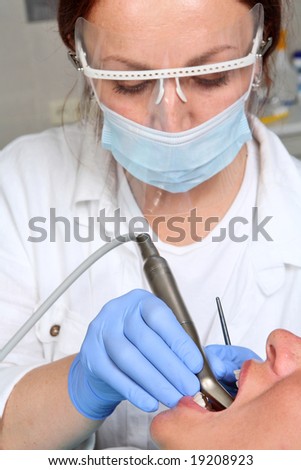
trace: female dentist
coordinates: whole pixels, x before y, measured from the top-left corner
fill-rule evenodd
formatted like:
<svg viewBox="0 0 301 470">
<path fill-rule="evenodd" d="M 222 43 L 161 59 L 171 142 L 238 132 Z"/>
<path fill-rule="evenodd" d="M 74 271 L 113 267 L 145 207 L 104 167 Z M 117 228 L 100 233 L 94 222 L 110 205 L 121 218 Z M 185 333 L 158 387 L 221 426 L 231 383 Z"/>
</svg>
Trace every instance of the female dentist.
<svg viewBox="0 0 301 470">
<path fill-rule="evenodd" d="M 281 326 L 300 334 L 301 251 L 300 246 L 300 165 L 255 117 L 258 89 L 267 83 L 267 59 L 278 41 L 282 9 L 281 1 L 257 3 L 249 0 L 176 0 L 141 2 L 137 0 L 65 1 L 59 3 L 58 19 L 61 35 L 71 52 L 70 56 L 85 81 L 84 117 L 79 124 L 19 138 L 2 151 L 0 161 L 1 212 L 0 255 L 1 346 L 5 344 L 45 298 L 91 253 L 104 243 L 129 232 L 148 231 L 162 255 L 168 260 L 203 344 L 223 343 L 215 302 L 217 296 L 221 297 L 234 346 L 208 350 L 215 374 L 225 382 L 235 381 L 233 373 L 245 360 L 264 353 L 265 340 L 270 331 Z M 83 275 L 54 305 L 6 358 L 0 368 L 1 448 L 157 448 L 148 431 L 153 414 L 200 390 L 196 375 L 204 367 L 201 354 L 165 304 L 149 292 L 136 243 L 126 243 L 111 252 Z"/>
</svg>

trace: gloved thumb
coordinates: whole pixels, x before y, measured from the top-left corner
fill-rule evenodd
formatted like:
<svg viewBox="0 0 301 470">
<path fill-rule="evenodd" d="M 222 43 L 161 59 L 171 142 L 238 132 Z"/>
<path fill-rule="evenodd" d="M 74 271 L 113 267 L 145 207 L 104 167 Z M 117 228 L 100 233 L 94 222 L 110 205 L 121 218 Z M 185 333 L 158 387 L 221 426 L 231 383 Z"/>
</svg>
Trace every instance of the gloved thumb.
<svg viewBox="0 0 301 470">
<path fill-rule="evenodd" d="M 250 359 L 262 361 L 262 359 L 255 353 L 251 350 L 247 348 L 238 346 L 222 345 L 210 345 L 205 348 L 206 354 L 210 365 L 217 379 L 220 380 L 231 383 L 236 381 L 234 371 L 241 369 L 242 365 L 245 361 Z"/>
</svg>

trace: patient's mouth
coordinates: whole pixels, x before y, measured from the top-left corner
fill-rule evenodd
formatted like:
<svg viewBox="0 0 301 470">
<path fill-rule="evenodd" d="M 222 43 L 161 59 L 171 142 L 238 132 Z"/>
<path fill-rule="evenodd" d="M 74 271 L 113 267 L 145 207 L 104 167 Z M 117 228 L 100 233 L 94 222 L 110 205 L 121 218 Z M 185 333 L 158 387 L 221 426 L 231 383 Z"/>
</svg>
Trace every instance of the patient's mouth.
<svg viewBox="0 0 301 470">
<path fill-rule="evenodd" d="M 178 406 L 184 406 L 188 408 L 191 408 L 203 413 L 204 412 L 208 412 L 209 410 L 204 406 L 202 401 L 200 399 L 200 403 L 199 404 L 196 400 L 196 396 L 200 394 L 201 395 L 202 395 L 201 392 L 199 392 L 193 397 L 184 397 L 178 402 Z M 197 400 L 199 399 L 197 396 Z"/>
</svg>

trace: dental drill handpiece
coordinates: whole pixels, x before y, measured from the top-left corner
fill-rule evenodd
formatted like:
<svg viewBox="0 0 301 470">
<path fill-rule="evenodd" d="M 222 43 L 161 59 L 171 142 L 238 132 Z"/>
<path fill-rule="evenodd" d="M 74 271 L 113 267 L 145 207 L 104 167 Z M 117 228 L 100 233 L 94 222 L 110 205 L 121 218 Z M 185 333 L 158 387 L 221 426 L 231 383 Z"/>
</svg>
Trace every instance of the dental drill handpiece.
<svg viewBox="0 0 301 470">
<path fill-rule="evenodd" d="M 201 392 L 209 401 L 212 408 L 217 411 L 229 407 L 233 401 L 232 397 L 222 386 L 215 377 L 211 369 L 204 350 L 201 344 L 195 327 L 181 296 L 172 273 L 165 259 L 159 255 L 159 253 L 148 234 L 142 233 L 136 237 L 144 262 L 144 270 L 150 286 L 154 294 L 156 295 L 169 306 L 182 326 L 197 345 L 202 355 L 204 363 L 203 369 L 197 375 L 201 385 Z"/>
</svg>

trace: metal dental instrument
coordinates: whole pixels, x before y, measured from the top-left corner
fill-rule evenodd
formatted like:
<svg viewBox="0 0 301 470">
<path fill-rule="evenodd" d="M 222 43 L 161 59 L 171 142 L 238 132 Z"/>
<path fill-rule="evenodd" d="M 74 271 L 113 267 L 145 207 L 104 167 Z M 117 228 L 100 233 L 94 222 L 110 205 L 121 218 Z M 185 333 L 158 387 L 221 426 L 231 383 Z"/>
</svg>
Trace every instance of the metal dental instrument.
<svg viewBox="0 0 301 470">
<path fill-rule="evenodd" d="M 230 406 L 233 401 L 232 397 L 216 379 L 211 369 L 204 350 L 201 344 L 196 330 L 181 296 L 171 271 L 165 259 L 159 255 L 159 253 L 148 234 L 143 233 L 136 237 L 144 262 L 144 271 L 153 293 L 163 300 L 171 309 L 182 326 L 194 341 L 198 347 L 202 355 L 204 363 L 203 369 L 197 376 L 201 385 L 201 393 L 208 399 L 214 410 L 221 410 Z"/>
<path fill-rule="evenodd" d="M 220 298 L 218 296 L 216 299 L 217 307 L 220 319 L 221 327 L 223 332 L 224 340 L 226 345 L 231 345 L 231 342 L 227 326 L 226 321 L 223 310 Z M 232 388 L 232 392 L 233 396 L 235 396 L 238 390 L 237 386 L 233 385 Z"/>
<path fill-rule="evenodd" d="M 231 342 L 224 314 L 221 302 L 219 297 L 216 298 L 217 307 L 220 319 L 220 321 L 223 333 L 224 339 L 226 345 L 231 345 Z"/>
</svg>

